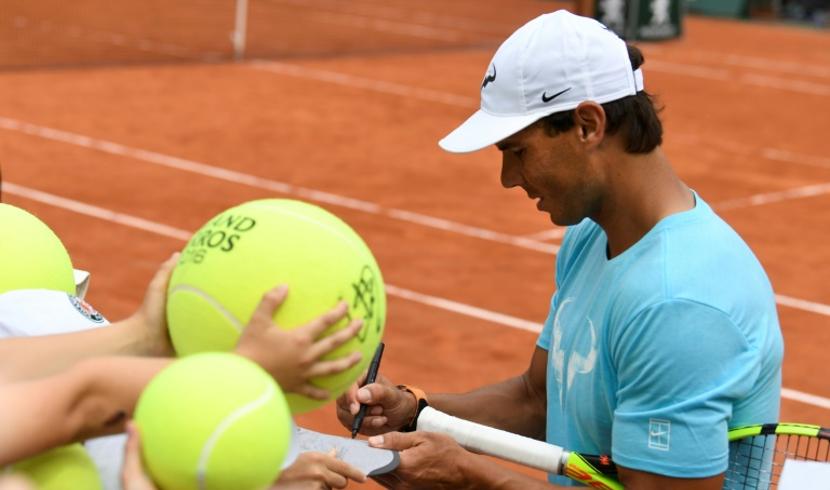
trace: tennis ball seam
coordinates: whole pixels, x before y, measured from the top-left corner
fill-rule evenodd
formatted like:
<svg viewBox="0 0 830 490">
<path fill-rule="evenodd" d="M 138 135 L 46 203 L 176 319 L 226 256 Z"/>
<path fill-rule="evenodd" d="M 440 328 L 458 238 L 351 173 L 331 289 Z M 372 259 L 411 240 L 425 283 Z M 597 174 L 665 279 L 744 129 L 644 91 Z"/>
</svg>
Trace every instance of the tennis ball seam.
<svg viewBox="0 0 830 490">
<path fill-rule="evenodd" d="M 197 466 L 197 478 L 199 490 L 207 490 L 207 466 L 212 452 L 223 434 L 233 426 L 233 424 L 265 405 L 276 395 L 275 383 L 267 383 L 265 392 L 256 399 L 236 409 L 223 419 L 219 423 L 215 430 L 209 437 L 202 450 Z"/>
<path fill-rule="evenodd" d="M 315 225 L 326 230 L 345 242 L 351 249 L 359 254 L 363 254 L 364 250 L 355 243 L 355 237 L 349 235 L 344 233 L 340 230 L 323 221 L 316 220 L 300 213 L 285 209 L 277 209 L 264 203 L 260 205 L 250 206 L 262 209 L 265 212 L 276 214 L 288 215 L 296 219 Z"/>
<path fill-rule="evenodd" d="M 178 292 L 187 292 L 195 294 L 207 302 L 228 320 L 234 328 L 236 330 L 241 333 L 244 328 L 244 326 L 241 321 L 234 316 L 223 304 L 203 290 L 187 284 L 178 284 L 173 287 L 168 294 L 171 295 Z"/>
</svg>

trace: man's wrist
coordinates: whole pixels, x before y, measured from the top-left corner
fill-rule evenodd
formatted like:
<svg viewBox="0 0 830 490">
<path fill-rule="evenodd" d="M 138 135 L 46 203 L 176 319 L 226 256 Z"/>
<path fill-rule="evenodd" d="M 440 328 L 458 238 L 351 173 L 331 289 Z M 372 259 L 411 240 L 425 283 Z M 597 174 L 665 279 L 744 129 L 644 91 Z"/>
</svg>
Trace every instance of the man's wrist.
<svg viewBox="0 0 830 490">
<path fill-rule="evenodd" d="M 462 480 L 464 483 L 463 488 L 471 490 L 486 488 L 499 488 L 496 481 L 492 478 L 492 472 L 482 457 L 464 450 L 463 455 L 457 463 L 457 467 Z"/>
<path fill-rule="evenodd" d="M 463 482 L 462 488 L 470 490 L 478 490 L 483 488 L 495 490 L 510 490 L 519 489 L 524 490 L 553 488 L 547 483 L 515 472 L 501 465 L 497 464 L 479 455 L 465 451 L 465 455 L 458 462 L 457 466 Z"/>
<path fill-rule="evenodd" d="M 416 387 L 402 384 L 396 387 L 400 390 L 408 393 L 412 396 L 407 398 L 410 400 L 410 406 L 407 411 L 409 417 L 403 426 L 398 429 L 402 432 L 411 432 L 417 430 L 417 419 L 423 409 L 429 405 L 426 394 L 424 391 Z"/>
</svg>

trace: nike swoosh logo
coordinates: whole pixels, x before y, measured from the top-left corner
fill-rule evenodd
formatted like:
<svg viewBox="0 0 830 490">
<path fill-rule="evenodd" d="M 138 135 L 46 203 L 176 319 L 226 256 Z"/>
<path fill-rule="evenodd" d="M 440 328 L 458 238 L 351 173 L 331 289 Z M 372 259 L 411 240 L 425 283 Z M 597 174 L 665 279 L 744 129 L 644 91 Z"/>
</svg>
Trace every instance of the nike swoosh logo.
<svg viewBox="0 0 830 490">
<path fill-rule="evenodd" d="M 571 90 L 573 88 L 571 87 L 568 88 L 563 90 L 557 93 L 550 96 L 547 96 L 546 92 L 543 92 L 542 96 L 541 96 L 543 103 L 547 103 L 553 100 L 563 94 Z"/>
<path fill-rule="evenodd" d="M 488 74 L 485 78 L 482 84 L 481 88 L 483 89 L 490 83 L 495 81 L 497 73 L 495 64 L 494 66 L 493 64 L 493 71 L 492 75 Z"/>
</svg>

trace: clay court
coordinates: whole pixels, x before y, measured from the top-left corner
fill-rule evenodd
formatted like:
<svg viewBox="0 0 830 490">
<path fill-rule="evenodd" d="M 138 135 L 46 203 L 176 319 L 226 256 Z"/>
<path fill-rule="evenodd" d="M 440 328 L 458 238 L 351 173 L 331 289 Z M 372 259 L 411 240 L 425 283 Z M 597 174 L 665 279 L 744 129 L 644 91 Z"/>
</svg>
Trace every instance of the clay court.
<svg viewBox="0 0 830 490">
<path fill-rule="evenodd" d="M 434 391 L 465 390 L 516 374 L 526 367 L 552 294 L 555 255 L 564 230 L 554 228 L 519 189 L 505 190 L 499 184 L 500 156 L 494 148 L 461 157 L 442 152 L 436 141 L 477 108 L 479 84 L 495 46 L 519 25 L 541 13 L 569 6 L 570 2 L 524 0 L 511 2 L 370 0 L 252 0 L 245 58 L 234 62 L 229 34 L 233 29 L 233 3 L 208 0 L 130 2 L 13 0 L 0 22 L 0 148 L 5 200 L 35 212 L 63 238 L 77 267 L 93 273 L 89 301 L 113 320 L 133 312 L 154 269 L 212 215 L 234 204 L 263 197 L 297 198 L 320 204 L 348 221 L 373 248 L 388 285 L 389 306 L 383 374 Z M 766 268 L 776 292 L 786 351 L 781 419 L 830 426 L 830 383 L 825 376 L 830 330 L 830 34 L 808 28 L 687 16 L 681 40 L 644 44 L 646 88 L 664 104 L 665 150 L 679 174 L 745 238 Z M 330 406 L 302 417 L 300 423 L 315 429 L 343 434 Z"/>
</svg>

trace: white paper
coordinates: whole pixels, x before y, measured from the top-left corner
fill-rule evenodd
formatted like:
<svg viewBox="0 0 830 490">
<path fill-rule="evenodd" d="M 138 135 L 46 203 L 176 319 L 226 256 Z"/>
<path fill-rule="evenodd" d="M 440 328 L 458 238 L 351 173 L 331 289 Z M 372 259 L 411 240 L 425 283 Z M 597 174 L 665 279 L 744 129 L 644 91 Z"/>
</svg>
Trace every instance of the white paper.
<svg viewBox="0 0 830 490">
<path fill-rule="evenodd" d="M 785 462 L 780 481 L 778 486 L 779 490 L 830 490 L 830 464 L 810 461 L 791 460 L 787 459 Z"/>
<path fill-rule="evenodd" d="M 367 475 L 378 475 L 392 471 L 398 466 L 399 457 L 397 452 L 389 450 L 370 447 L 365 440 L 354 439 L 324 434 L 296 426 L 290 450 L 283 464 L 284 468 L 292 464 L 301 453 L 309 451 L 327 453 L 332 449 L 336 450 L 337 458 L 342 460 L 360 470 Z"/>
</svg>

